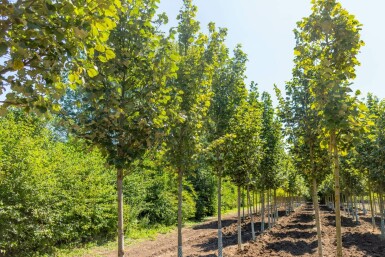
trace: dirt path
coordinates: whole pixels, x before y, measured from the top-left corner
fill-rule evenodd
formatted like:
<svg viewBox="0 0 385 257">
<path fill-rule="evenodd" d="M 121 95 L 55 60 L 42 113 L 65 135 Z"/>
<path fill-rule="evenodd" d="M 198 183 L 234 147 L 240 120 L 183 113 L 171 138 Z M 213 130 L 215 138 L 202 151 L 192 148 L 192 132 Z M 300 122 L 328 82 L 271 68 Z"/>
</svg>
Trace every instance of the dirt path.
<svg viewBox="0 0 385 257">
<path fill-rule="evenodd" d="M 244 223 L 242 228 L 244 247 L 244 251 L 240 252 L 237 249 L 237 232 L 236 217 L 234 214 L 224 216 L 223 223 L 224 256 L 240 256 L 244 257 L 253 256 L 317 256 L 317 245 L 315 225 L 311 205 L 307 205 L 300 208 L 290 216 L 284 216 L 284 212 L 280 212 L 280 218 L 277 225 L 263 234 L 259 234 L 260 228 L 260 217 L 256 217 L 256 224 L 257 238 L 256 242 L 251 242 L 251 234 L 249 220 Z M 351 218 L 342 217 L 343 230 L 343 252 L 344 256 L 362 256 L 385 257 L 385 242 L 380 241 L 378 228 L 373 234 L 370 222 L 370 215 L 365 216 L 360 216 L 360 225 L 353 222 Z M 183 249 L 185 257 L 193 257 L 197 256 L 208 257 L 213 257 L 217 256 L 217 223 L 214 217 L 212 219 L 193 227 L 183 229 Z M 126 248 L 127 256 L 144 257 L 172 257 L 176 256 L 177 250 L 177 236 L 176 231 L 171 233 L 158 236 L 155 240 L 143 242 L 130 246 Z M 335 224 L 334 213 L 326 208 L 322 208 L 321 214 L 322 220 L 322 231 L 324 251 L 324 256 L 335 256 Z M 101 256 L 115 257 L 117 252 L 104 252 Z"/>
</svg>

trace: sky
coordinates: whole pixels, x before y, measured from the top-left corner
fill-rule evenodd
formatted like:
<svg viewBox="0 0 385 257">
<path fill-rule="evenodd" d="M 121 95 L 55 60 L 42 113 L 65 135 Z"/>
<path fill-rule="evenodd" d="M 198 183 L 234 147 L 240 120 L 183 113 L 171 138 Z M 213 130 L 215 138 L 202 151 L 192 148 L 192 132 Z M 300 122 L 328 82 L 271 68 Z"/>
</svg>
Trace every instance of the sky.
<svg viewBox="0 0 385 257">
<path fill-rule="evenodd" d="M 311 0 L 192 0 L 198 8 L 197 20 L 200 21 L 202 30 L 206 31 L 207 24 L 212 21 L 219 27 L 224 27 L 228 28 L 227 45 L 231 50 L 238 44 L 242 45 L 244 51 L 248 54 L 247 75 L 247 85 L 251 81 L 257 82 L 260 90 L 269 92 L 274 95 L 273 85 L 275 84 L 284 91 L 285 81 L 290 81 L 293 62 L 295 41 L 293 31 L 297 22 L 311 13 Z M 341 5 L 357 18 L 364 25 L 360 35 L 366 45 L 362 48 L 358 58 L 361 63 L 356 72 L 357 76 L 353 83 L 353 90 L 359 89 L 364 97 L 369 91 L 381 98 L 385 98 L 385 81 L 381 78 L 385 71 L 385 35 L 384 31 L 385 19 L 385 0 L 340 0 Z M 182 0 L 160 0 L 159 11 L 166 12 L 169 18 L 169 26 L 177 26 L 176 17 L 182 4 Z"/>
</svg>

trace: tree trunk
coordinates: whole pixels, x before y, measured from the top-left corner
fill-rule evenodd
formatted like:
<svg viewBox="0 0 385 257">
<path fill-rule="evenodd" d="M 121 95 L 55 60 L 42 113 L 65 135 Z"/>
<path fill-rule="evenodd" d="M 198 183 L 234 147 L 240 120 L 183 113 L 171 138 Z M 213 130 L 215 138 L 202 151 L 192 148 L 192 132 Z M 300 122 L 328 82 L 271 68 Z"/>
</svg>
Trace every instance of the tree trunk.
<svg viewBox="0 0 385 257">
<path fill-rule="evenodd" d="M 249 191 L 249 185 L 247 185 L 246 192 L 246 197 L 245 195 L 246 199 L 246 205 L 248 216 L 249 217 L 250 217 L 251 211 L 251 207 L 249 206 L 251 206 L 250 202 Z"/>
<path fill-rule="evenodd" d="M 315 178 L 313 178 L 312 185 L 313 185 L 312 190 L 313 205 L 315 213 L 316 226 L 317 230 L 318 248 L 318 256 L 320 257 L 324 256 L 323 255 L 322 238 L 321 229 L 320 215 L 319 208 L 317 192 L 317 183 Z"/>
<path fill-rule="evenodd" d="M 124 255 L 124 234 L 123 213 L 123 169 L 119 168 L 117 171 L 117 184 L 118 212 L 118 257 L 123 257 Z"/>
<path fill-rule="evenodd" d="M 278 220 L 278 213 L 277 200 L 276 189 L 274 189 L 274 215 L 275 213 L 274 217 L 275 215 L 274 221 L 274 225 Z"/>
<path fill-rule="evenodd" d="M 255 192 L 253 189 L 252 196 L 252 213 L 256 215 L 256 203 L 255 196 Z"/>
<path fill-rule="evenodd" d="M 242 187 L 238 186 L 238 250 L 243 250 L 242 244 L 241 229 L 241 197 L 241 188 Z"/>
<path fill-rule="evenodd" d="M 251 223 L 250 221 L 251 226 L 252 236 L 252 240 L 255 241 L 255 234 L 254 227 L 253 212 L 251 211 L 250 214 Z M 252 206 L 254 204 L 250 204 L 252 203 L 250 198 L 250 194 L 249 185 L 248 187 L 248 191 L 247 189 L 248 194 L 247 198 L 248 197 L 249 206 L 250 210 L 251 210 Z"/>
<path fill-rule="evenodd" d="M 260 210 L 258 207 L 258 191 L 256 191 L 255 196 L 255 206 L 256 204 L 255 212 L 257 216 Z"/>
<path fill-rule="evenodd" d="M 381 220 L 381 240 L 385 240 L 385 232 L 384 215 L 384 207 L 383 196 L 383 192 L 381 191 L 379 195 L 379 201 L 380 205 L 379 207 L 381 215 L 380 214 Z"/>
<path fill-rule="evenodd" d="M 221 176 L 221 172 L 219 169 L 218 174 L 218 211 L 217 209 L 218 217 L 218 257 L 222 257 L 223 255 L 223 248 L 222 233 L 221 214 L 221 187 L 222 183 Z"/>
<path fill-rule="evenodd" d="M 286 215 L 289 215 L 289 193 L 287 193 L 286 196 L 285 203 Z"/>
<path fill-rule="evenodd" d="M 361 199 L 361 203 L 364 215 L 366 216 L 367 214 L 367 210 L 365 204 L 364 196 L 361 196 L 360 201 Z"/>
<path fill-rule="evenodd" d="M 267 196 L 268 200 L 267 198 L 268 204 L 267 202 L 268 214 L 268 228 L 271 229 L 271 208 L 270 204 L 271 206 L 270 195 L 270 190 L 269 188 L 267 192 Z"/>
<path fill-rule="evenodd" d="M 242 223 L 245 219 L 245 208 L 244 193 L 244 189 L 242 189 Z"/>
<path fill-rule="evenodd" d="M 347 208 L 345 207 L 347 207 L 346 203 L 347 205 L 346 198 L 346 193 L 342 194 L 342 200 L 343 210 L 347 215 Z"/>
<path fill-rule="evenodd" d="M 355 215 L 355 219 L 358 224 L 359 221 L 358 211 L 357 202 L 357 198 L 355 194 L 354 196 L 354 201 Z"/>
<path fill-rule="evenodd" d="M 333 166 L 334 170 L 335 194 L 335 208 L 336 226 L 336 230 L 337 250 L 337 257 L 342 257 L 342 238 L 341 223 L 340 202 L 340 184 L 339 163 L 338 148 L 336 136 L 336 132 L 332 131 L 330 136 L 331 138 L 331 145 L 333 153 L 333 161 L 334 165 Z"/>
<path fill-rule="evenodd" d="M 369 186 L 369 199 L 370 203 L 371 215 L 372 222 L 373 232 L 375 231 L 375 216 L 374 212 L 373 203 L 372 194 L 370 184 Z"/>
<path fill-rule="evenodd" d="M 178 171 L 178 257 L 183 257 L 182 242 L 182 201 L 183 177 L 183 170 L 179 168 Z"/>
<path fill-rule="evenodd" d="M 263 233 L 265 229 L 265 197 L 264 190 L 262 190 L 261 193 L 261 232 Z"/>
</svg>

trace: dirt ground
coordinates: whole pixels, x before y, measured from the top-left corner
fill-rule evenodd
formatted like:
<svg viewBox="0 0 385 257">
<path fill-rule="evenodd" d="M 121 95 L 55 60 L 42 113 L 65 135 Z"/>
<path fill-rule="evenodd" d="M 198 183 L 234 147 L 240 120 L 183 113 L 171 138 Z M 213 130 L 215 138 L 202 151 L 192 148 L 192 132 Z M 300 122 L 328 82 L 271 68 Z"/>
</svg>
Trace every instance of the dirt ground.
<svg viewBox="0 0 385 257">
<path fill-rule="evenodd" d="M 244 250 L 240 252 L 237 248 L 237 227 L 235 215 L 226 215 L 222 221 L 223 227 L 224 256 L 246 257 L 251 256 L 317 256 L 317 244 L 316 231 L 313 212 L 311 205 L 306 205 L 299 208 L 289 216 L 284 216 L 285 212 L 280 212 L 281 217 L 276 226 L 262 234 L 260 232 L 260 217 L 256 218 L 256 224 L 257 238 L 255 242 L 251 241 L 251 231 L 249 220 L 243 223 L 242 232 Z M 343 256 L 362 256 L 385 257 L 385 243 L 379 239 L 379 230 L 372 231 L 370 215 L 363 216 L 360 212 L 360 223 L 356 224 L 352 219 L 344 216 L 342 217 L 343 247 Z M 183 248 L 184 256 L 189 257 L 201 256 L 206 257 L 212 257 L 217 256 L 217 223 L 214 218 L 196 226 L 183 229 Z M 154 240 L 139 243 L 126 248 L 127 256 L 144 257 L 173 257 L 177 255 L 177 236 L 176 231 L 165 235 L 160 235 Z M 336 241 L 335 236 L 335 220 L 333 212 L 325 207 L 321 208 L 324 256 L 335 256 Z M 102 256 L 116 256 L 116 252 L 108 252 Z"/>
</svg>

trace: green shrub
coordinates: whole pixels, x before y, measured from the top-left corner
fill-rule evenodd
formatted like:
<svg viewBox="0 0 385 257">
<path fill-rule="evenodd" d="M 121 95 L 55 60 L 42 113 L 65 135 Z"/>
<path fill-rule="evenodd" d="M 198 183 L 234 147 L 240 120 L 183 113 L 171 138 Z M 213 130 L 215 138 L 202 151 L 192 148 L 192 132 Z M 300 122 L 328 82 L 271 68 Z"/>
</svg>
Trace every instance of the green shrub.
<svg viewBox="0 0 385 257">
<path fill-rule="evenodd" d="M 81 243 L 100 238 L 110 237 L 115 234 L 116 228 L 115 193 L 113 172 L 105 167 L 105 161 L 97 150 L 86 151 L 84 144 L 72 142 L 63 143 L 53 140 L 52 134 L 49 130 L 45 129 L 46 125 L 35 118 L 14 111 L 4 118 L 0 118 L 0 235 L 0 250 L 5 251 L 6 256 L 31 256 L 52 253 L 56 245 Z"/>
</svg>

